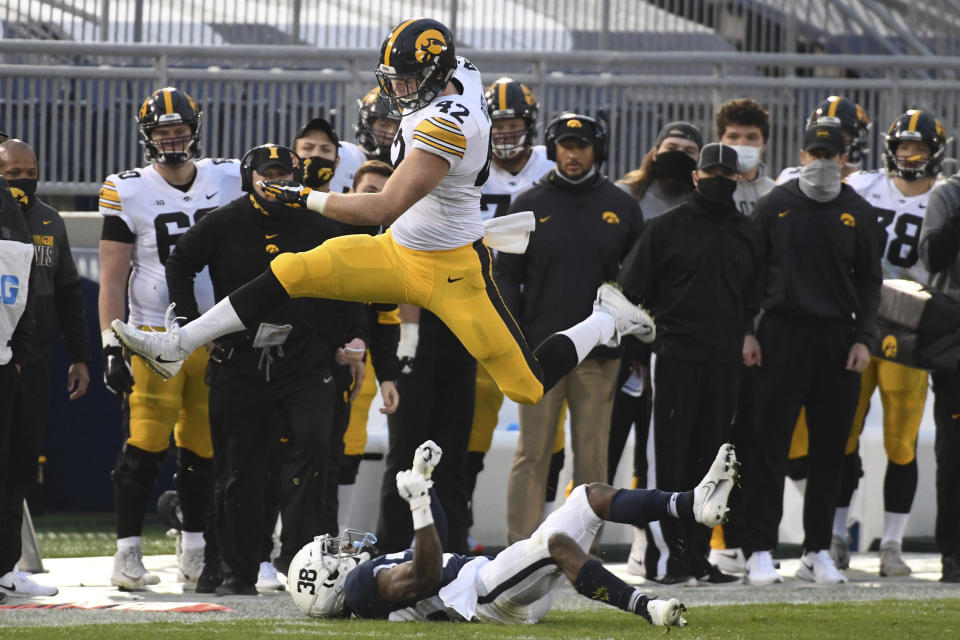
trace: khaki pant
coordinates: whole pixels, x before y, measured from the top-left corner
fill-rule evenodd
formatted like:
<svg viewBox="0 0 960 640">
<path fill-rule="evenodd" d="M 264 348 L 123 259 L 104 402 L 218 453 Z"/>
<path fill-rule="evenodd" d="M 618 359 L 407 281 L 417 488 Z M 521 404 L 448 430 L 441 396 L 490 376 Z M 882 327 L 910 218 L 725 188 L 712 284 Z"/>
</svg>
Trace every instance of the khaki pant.
<svg viewBox="0 0 960 640">
<path fill-rule="evenodd" d="M 587 359 L 557 383 L 537 405 L 519 405 L 519 441 L 509 477 L 507 499 L 508 536 L 510 544 L 531 536 L 543 519 L 546 484 L 559 415 L 566 399 L 571 413 L 571 441 L 574 457 L 573 486 L 593 482 L 607 482 L 607 453 L 610 419 L 619 359 Z"/>
</svg>

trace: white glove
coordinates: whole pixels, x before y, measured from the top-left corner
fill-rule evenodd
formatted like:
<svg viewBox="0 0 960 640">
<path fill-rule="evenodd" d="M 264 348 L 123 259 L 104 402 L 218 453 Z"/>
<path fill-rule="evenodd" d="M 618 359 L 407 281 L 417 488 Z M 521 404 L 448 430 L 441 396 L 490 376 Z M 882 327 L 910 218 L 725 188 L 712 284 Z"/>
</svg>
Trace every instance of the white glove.
<svg viewBox="0 0 960 640">
<path fill-rule="evenodd" d="M 421 474 L 425 479 L 430 480 L 432 472 L 440 461 L 442 455 L 442 451 L 438 445 L 431 440 L 427 440 L 418 447 L 415 453 L 412 470 Z"/>
<path fill-rule="evenodd" d="M 398 493 L 410 506 L 415 531 L 433 524 L 432 514 L 430 508 L 431 501 L 428 490 L 434 485 L 432 481 L 424 478 L 423 474 L 411 469 L 398 472 L 396 479 Z"/>
</svg>

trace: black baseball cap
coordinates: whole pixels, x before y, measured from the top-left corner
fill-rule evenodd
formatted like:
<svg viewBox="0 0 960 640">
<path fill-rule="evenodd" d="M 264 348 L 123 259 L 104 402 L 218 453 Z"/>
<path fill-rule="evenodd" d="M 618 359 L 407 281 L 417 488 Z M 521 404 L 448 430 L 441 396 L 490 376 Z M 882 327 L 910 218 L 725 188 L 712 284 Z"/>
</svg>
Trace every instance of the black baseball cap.
<svg viewBox="0 0 960 640">
<path fill-rule="evenodd" d="M 819 149 L 825 150 L 832 155 L 842 154 L 846 148 L 846 141 L 841 128 L 837 126 L 827 125 L 814 125 L 806 129 L 803 139 L 802 149 L 807 152 Z"/>
<path fill-rule="evenodd" d="M 253 170 L 262 175 L 268 169 L 274 167 L 278 167 L 288 172 L 293 173 L 299 166 L 299 160 L 292 150 L 284 146 L 273 144 L 266 144 L 253 149 L 249 163 Z"/>
<path fill-rule="evenodd" d="M 669 137 L 675 137 L 685 139 L 694 142 L 698 148 L 703 148 L 703 139 L 700 131 L 694 124 L 684 121 L 675 121 L 669 123 L 662 128 L 657 138 L 655 147 L 657 146 L 665 139 Z"/>
<path fill-rule="evenodd" d="M 708 144 L 702 148 L 699 161 L 697 167 L 699 169 L 706 169 L 717 166 L 723 166 L 735 173 L 739 173 L 738 160 L 738 155 L 735 149 L 731 146 L 716 142 Z"/>
<path fill-rule="evenodd" d="M 294 140 L 305 137 L 311 131 L 320 131 L 326 134 L 333 144 L 339 147 L 339 139 L 335 131 L 329 121 L 322 117 L 315 117 L 303 126 Z"/>
<path fill-rule="evenodd" d="M 595 145 L 597 141 L 596 123 L 592 118 L 578 114 L 572 113 L 568 113 L 559 118 L 556 126 L 554 138 L 557 142 L 571 138 L 577 138 L 585 142 L 590 145 Z"/>
</svg>

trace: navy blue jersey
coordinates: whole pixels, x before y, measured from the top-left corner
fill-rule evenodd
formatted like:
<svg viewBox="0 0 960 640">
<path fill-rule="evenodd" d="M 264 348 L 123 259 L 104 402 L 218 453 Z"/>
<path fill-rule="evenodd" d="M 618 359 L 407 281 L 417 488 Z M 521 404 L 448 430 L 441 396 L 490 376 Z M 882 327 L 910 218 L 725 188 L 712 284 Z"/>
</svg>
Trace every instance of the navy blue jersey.
<svg viewBox="0 0 960 640">
<path fill-rule="evenodd" d="M 431 611 L 442 618 L 446 618 L 445 609 L 437 596 L 441 588 L 454 580 L 462 567 L 475 558 L 449 553 L 443 554 L 442 580 L 435 591 L 422 600 L 403 603 L 390 603 L 383 600 L 378 591 L 376 580 L 377 573 L 413 559 L 413 549 L 407 551 L 383 555 L 361 564 L 347 575 L 344 585 L 344 594 L 347 608 L 359 617 L 373 619 L 387 619 L 392 612 L 410 608 L 420 610 L 421 615 L 417 616 L 426 619 L 431 618 Z M 430 600 L 435 600 L 434 606 L 428 605 Z"/>
</svg>

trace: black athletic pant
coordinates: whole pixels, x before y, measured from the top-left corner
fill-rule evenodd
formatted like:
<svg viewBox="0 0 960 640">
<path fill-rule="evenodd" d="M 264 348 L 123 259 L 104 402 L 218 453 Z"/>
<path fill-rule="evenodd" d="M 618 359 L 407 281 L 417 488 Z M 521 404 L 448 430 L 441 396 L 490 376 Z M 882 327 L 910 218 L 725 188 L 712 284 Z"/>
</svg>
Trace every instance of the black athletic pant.
<svg viewBox="0 0 960 640">
<path fill-rule="evenodd" d="M 245 584 L 256 584 L 262 553 L 266 491 L 271 443 L 278 438 L 282 429 L 288 437 L 279 471 L 279 498 L 282 521 L 282 551 L 276 562 L 277 569 L 285 573 L 294 554 L 320 531 L 320 509 L 323 493 L 325 450 L 333 414 L 334 380 L 329 373 L 292 376 L 268 383 L 224 367 L 210 366 L 210 421 L 214 447 L 215 507 L 216 535 L 220 548 L 223 579 L 236 578 Z"/>
<path fill-rule="evenodd" d="M 633 475 L 637 482 L 637 488 L 645 488 L 647 483 L 648 463 L 646 456 L 647 441 L 649 433 L 652 408 L 651 398 L 652 394 L 649 390 L 639 397 L 622 392 L 621 388 L 633 371 L 632 362 L 626 359 L 621 362 L 620 371 L 617 378 L 614 402 L 612 410 L 608 449 L 608 484 L 612 485 L 631 429 L 635 427 L 635 438 L 633 452 Z"/>
<path fill-rule="evenodd" d="M 0 502 L 0 575 L 10 571 L 19 559 L 22 552 L 21 535 L 24 499 L 37 478 L 38 462 L 49 414 L 51 363 L 48 357 L 25 365 L 16 383 L 8 445 L 9 453 L 6 459 L 0 461 L 6 468 L 6 481 Z"/>
<path fill-rule="evenodd" d="M 337 536 L 339 532 L 338 512 L 339 508 L 339 483 L 341 468 L 345 454 L 344 435 L 349 425 L 351 407 L 350 394 L 353 381 L 348 366 L 340 366 L 336 368 L 337 387 L 332 424 L 326 450 L 327 459 L 325 464 L 326 472 L 322 510 L 322 530 L 318 533 L 328 533 L 332 536 Z M 374 375 L 371 370 L 367 375 Z"/>
<path fill-rule="evenodd" d="M 935 535 L 938 548 L 944 558 L 951 559 L 953 568 L 960 567 L 960 373 L 932 373 L 934 396 L 934 413 L 936 428 L 935 444 L 937 505 Z"/>
<path fill-rule="evenodd" d="M 733 421 L 730 440 L 735 445 L 737 459 L 741 464 L 739 481 L 732 491 L 728 503 L 729 510 L 728 519 L 722 526 L 725 548 L 734 549 L 743 547 L 745 521 L 750 515 L 750 509 L 744 506 L 742 488 L 748 480 L 751 466 L 750 459 L 756 456 L 756 444 L 753 438 L 753 406 L 755 402 L 755 394 L 750 367 L 741 366 L 739 371 L 740 379 L 736 414 Z"/>
<path fill-rule="evenodd" d="M 809 433 L 809 467 L 803 513 L 804 551 L 818 551 L 830 548 L 833 519 L 838 497 L 846 444 L 859 396 L 860 374 L 845 369 L 852 342 L 853 327 L 843 322 L 824 322 L 768 314 L 762 320 L 757 336 L 762 349 L 762 366 L 751 369 L 755 400 L 753 430 L 756 455 L 748 459 L 749 469 L 745 477 L 743 502 L 751 512 L 745 520 L 744 553 L 760 550 L 772 551 L 777 546 L 779 525 L 782 515 L 784 482 L 791 438 L 801 407 L 805 406 Z"/>
<path fill-rule="evenodd" d="M 685 491 L 697 485 L 713 463 L 720 445 L 729 440 L 732 421 L 736 410 L 739 364 L 690 362 L 668 357 L 657 356 L 654 375 L 654 437 L 657 489 L 664 491 Z M 708 569 L 706 557 L 712 530 L 706 526 L 677 519 L 665 519 L 659 524 L 669 551 L 667 572 L 698 577 L 705 575 Z"/>
<path fill-rule="evenodd" d="M 19 448 L 24 435 L 15 423 L 13 417 L 15 400 L 19 382 L 19 377 L 14 363 L 0 365 L 0 511 L 2 518 L 0 525 L 3 529 L 3 538 L 0 542 L 0 575 L 9 572 L 18 561 L 21 553 L 20 526 L 18 521 L 14 537 L 12 530 L 8 535 L 6 530 L 13 527 L 14 513 L 18 507 L 22 510 L 22 499 L 8 505 L 7 500 L 15 500 L 16 486 L 20 481 L 16 470 L 21 454 Z"/>
<path fill-rule="evenodd" d="M 387 553 L 409 549 L 413 535 L 412 520 L 408 503 L 399 496 L 396 487 L 396 473 L 411 467 L 416 448 L 428 438 L 439 444 L 443 452 L 440 463 L 433 472 L 434 486 L 448 522 L 448 542 L 444 552 L 467 554 L 467 533 L 469 525 L 469 504 L 471 496 L 466 489 L 467 448 L 472 425 L 476 378 L 476 361 L 459 345 L 436 352 L 429 343 L 431 336 L 421 336 L 412 372 L 400 374 L 398 382 L 400 404 L 396 413 L 388 417 L 389 447 L 381 490 L 381 501 L 377 535 L 381 551 Z"/>
</svg>

